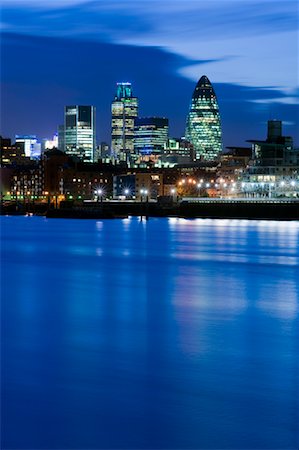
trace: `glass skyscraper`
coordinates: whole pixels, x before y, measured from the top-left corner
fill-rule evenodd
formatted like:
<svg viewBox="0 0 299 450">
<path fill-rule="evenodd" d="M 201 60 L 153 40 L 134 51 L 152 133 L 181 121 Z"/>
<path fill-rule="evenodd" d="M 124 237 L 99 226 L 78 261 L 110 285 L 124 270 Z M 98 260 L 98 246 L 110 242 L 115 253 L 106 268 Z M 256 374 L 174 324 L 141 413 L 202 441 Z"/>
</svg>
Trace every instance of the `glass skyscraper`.
<svg viewBox="0 0 299 450">
<path fill-rule="evenodd" d="M 153 117 L 147 117 L 143 118 L 135 118 L 135 130 L 134 149 L 136 154 L 143 155 L 158 155 L 162 153 L 165 145 L 168 139 L 168 131 L 169 127 L 167 118 Z"/>
<path fill-rule="evenodd" d="M 85 162 L 94 162 L 94 154 L 96 145 L 95 122 L 95 106 L 80 106 L 76 105 L 74 106 L 65 106 L 65 119 L 64 124 L 63 136 L 62 138 L 60 129 L 60 141 L 63 145 L 63 149 L 68 155 L 77 157 Z"/>
<path fill-rule="evenodd" d="M 214 160 L 218 157 L 222 150 L 222 133 L 219 109 L 217 99 L 211 83 L 205 75 L 201 77 L 196 86 L 193 94 L 186 124 L 185 138 L 194 146 L 195 159 Z"/>
<path fill-rule="evenodd" d="M 138 98 L 133 96 L 131 83 L 124 82 L 120 83 L 117 83 L 117 91 L 111 106 L 112 117 L 111 148 L 113 156 L 120 160 L 130 162 L 134 157 L 134 123 L 135 119 L 138 115 Z"/>
</svg>

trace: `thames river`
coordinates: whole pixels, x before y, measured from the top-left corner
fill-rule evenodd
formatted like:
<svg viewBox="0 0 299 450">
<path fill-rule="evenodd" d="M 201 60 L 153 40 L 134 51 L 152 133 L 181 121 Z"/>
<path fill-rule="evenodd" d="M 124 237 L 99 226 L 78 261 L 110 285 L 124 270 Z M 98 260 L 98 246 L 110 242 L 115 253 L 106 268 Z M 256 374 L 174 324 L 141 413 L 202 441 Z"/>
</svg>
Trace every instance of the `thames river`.
<svg viewBox="0 0 299 450">
<path fill-rule="evenodd" d="M 299 334 L 298 313 L 299 291 L 299 222 L 195 219 L 191 220 L 170 218 L 141 221 L 137 218 L 118 220 L 68 220 L 37 217 L 1 217 L 1 324 L 2 340 L 1 363 L 2 449 L 13 449 L 298 449 L 298 350 Z"/>
</svg>

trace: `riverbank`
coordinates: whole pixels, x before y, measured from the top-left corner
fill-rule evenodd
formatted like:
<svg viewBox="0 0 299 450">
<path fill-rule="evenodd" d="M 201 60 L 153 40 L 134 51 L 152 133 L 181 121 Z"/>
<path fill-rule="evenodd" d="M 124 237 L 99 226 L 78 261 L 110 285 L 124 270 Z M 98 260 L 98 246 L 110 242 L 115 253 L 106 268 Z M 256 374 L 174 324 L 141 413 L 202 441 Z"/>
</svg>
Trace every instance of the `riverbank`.
<svg viewBox="0 0 299 450">
<path fill-rule="evenodd" d="M 299 220 L 299 200 L 278 200 L 226 199 L 194 199 L 192 200 L 183 200 L 179 202 L 149 202 L 127 201 L 104 201 L 99 203 L 93 202 L 78 204 L 80 205 L 63 203 L 59 208 L 49 207 L 45 204 L 15 204 L 3 205 L 1 209 L 1 215 L 24 215 L 28 214 L 39 215 L 43 215 L 49 218 L 74 218 L 87 219 L 122 218 L 130 216 L 157 217 L 211 218 L 252 219 L 285 220 Z"/>
</svg>

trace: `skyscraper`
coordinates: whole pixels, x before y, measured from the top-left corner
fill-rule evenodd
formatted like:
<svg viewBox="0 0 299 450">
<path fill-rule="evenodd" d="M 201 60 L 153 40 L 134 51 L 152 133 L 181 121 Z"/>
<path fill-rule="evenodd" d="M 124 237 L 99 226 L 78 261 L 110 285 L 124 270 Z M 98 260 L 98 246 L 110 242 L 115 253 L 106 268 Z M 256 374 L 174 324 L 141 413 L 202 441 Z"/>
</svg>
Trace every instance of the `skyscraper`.
<svg viewBox="0 0 299 450">
<path fill-rule="evenodd" d="M 138 99 L 133 96 L 131 83 L 117 83 L 117 91 L 111 107 L 112 117 L 112 140 L 111 145 L 112 155 L 120 160 L 129 162 L 134 157 L 134 123 L 135 119 L 138 115 Z"/>
<path fill-rule="evenodd" d="M 63 149 L 68 155 L 77 157 L 85 162 L 93 162 L 96 143 L 95 124 L 95 106 L 79 106 L 77 105 L 73 106 L 65 106 L 65 116 L 63 138 L 60 131 L 60 140 L 63 144 Z"/>
<path fill-rule="evenodd" d="M 143 118 L 135 118 L 135 130 L 134 149 L 136 154 L 143 155 L 160 155 L 163 151 L 166 143 L 168 139 L 168 118 L 152 117 L 147 117 Z"/>
<path fill-rule="evenodd" d="M 205 75 L 201 77 L 196 86 L 193 94 L 189 111 L 187 118 L 185 136 L 188 141 L 194 145 L 195 159 L 213 160 L 218 157 L 222 150 L 222 135 L 219 108 L 215 93 L 211 83 Z"/>
</svg>

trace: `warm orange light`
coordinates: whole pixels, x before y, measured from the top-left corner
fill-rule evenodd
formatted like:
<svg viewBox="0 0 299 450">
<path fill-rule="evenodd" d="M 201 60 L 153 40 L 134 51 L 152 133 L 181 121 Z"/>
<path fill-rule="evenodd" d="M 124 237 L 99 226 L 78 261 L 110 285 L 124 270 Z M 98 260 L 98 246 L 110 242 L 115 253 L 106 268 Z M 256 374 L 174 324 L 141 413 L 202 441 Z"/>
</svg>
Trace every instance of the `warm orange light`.
<svg viewBox="0 0 299 450">
<path fill-rule="evenodd" d="M 50 193 L 47 191 L 45 191 L 45 195 L 48 195 Z"/>
</svg>

